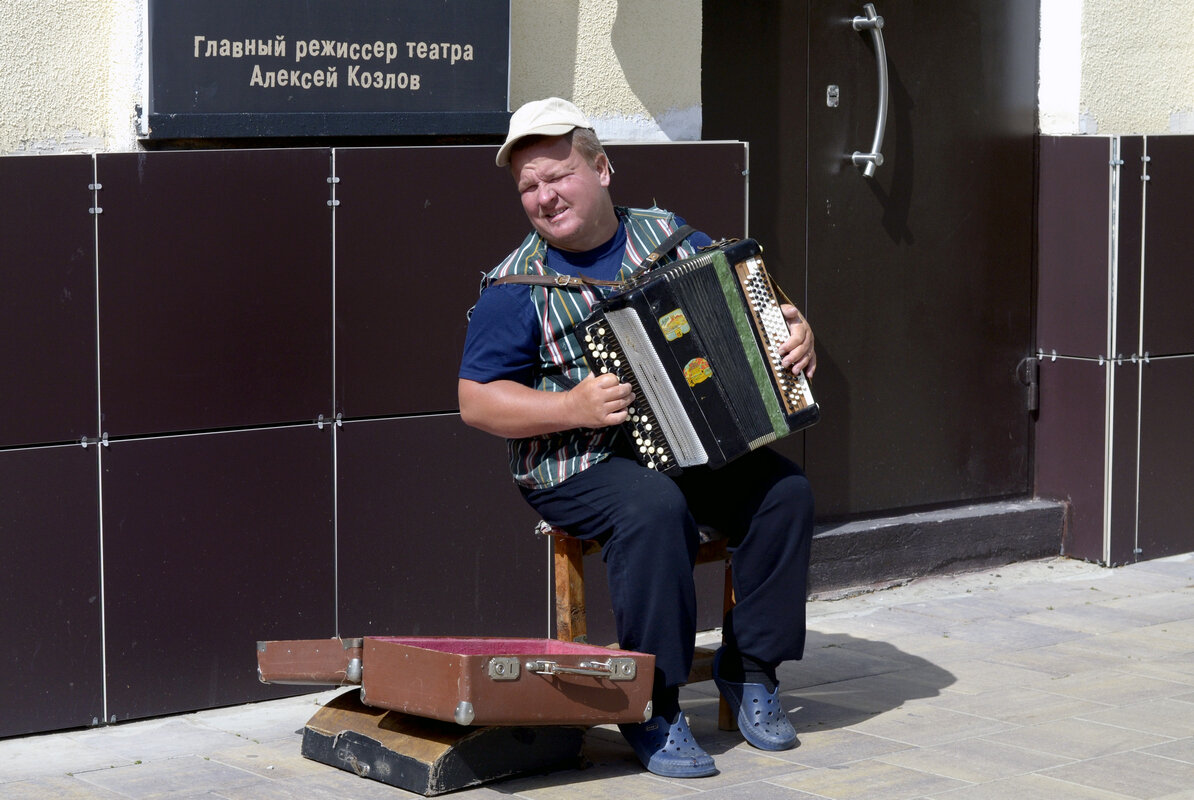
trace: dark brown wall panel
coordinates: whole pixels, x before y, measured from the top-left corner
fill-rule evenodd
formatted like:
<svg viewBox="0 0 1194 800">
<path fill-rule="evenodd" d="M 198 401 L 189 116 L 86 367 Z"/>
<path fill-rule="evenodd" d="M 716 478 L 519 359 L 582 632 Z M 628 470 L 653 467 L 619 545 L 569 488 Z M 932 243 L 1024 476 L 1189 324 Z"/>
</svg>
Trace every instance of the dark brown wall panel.
<svg viewBox="0 0 1194 800">
<path fill-rule="evenodd" d="M 103 716 L 102 658 L 97 455 L 95 447 L 65 446 L 0 452 L 0 483 L 4 488 L 4 502 L 0 504 L 0 540 L 3 544 L 0 571 L 0 660 L 6 676 L 0 683 L 0 737 L 94 724 Z"/>
<path fill-rule="evenodd" d="M 1110 234 L 1110 140 L 1104 137 L 1041 137 L 1039 141 L 1040 155 L 1038 209 L 1038 239 L 1037 344 L 1045 352 L 1080 357 L 1107 356 L 1108 314 L 1108 261 Z"/>
<path fill-rule="evenodd" d="M 1037 496 L 1067 500 L 1071 503 L 1071 517 L 1062 551 L 1069 556 L 1094 561 L 1103 560 L 1103 527 L 1105 468 L 1107 367 L 1094 361 L 1067 359 L 1044 359 L 1040 365 L 1040 409 L 1035 431 L 1035 492 Z"/>
<path fill-rule="evenodd" d="M 466 427 L 455 414 L 406 419 L 351 422 L 337 430 L 340 627 L 349 636 L 401 634 L 440 635 L 543 636 L 547 635 L 547 544 L 532 532 L 537 517 L 522 499 L 509 475 L 504 440 Z"/>
<path fill-rule="evenodd" d="M 98 156 L 103 212 L 100 229 L 101 380 L 105 431 L 115 436 L 223 428 L 308 420 L 332 413 L 331 213 L 329 199 L 330 150 L 264 150 L 106 154 Z"/>
<path fill-rule="evenodd" d="M 1142 385 L 1140 441 L 1140 478 L 1139 535 L 1140 559 L 1152 559 L 1194 550 L 1194 530 L 1189 522 L 1194 516 L 1194 467 L 1190 456 L 1194 449 L 1194 416 L 1190 412 L 1190 398 L 1194 396 L 1194 357 L 1151 360 L 1142 366 Z"/>
<path fill-rule="evenodd" d="M 732 142 L 703 143 L 634 144 L 608 146 L 607 153 L 616 170 L 609 192 L 615 204 L 632 207 L 649 207 L 657 205 L 684 217 L 687 222 L 714 238 L 739 238 L 745 235 L 747 228 L 746 188 L 747 148 L 745 144 Z"/>
<path fill-rule="evenodd" d="M 1144 136 L 1120 137 L 1120 158 L 1122 162 L 1120 179 L 1117 259 L 1116 350 L 1114 355 L 1129 358 L 1134 354 L 1139 355 L 1140 321 L 1140 308 L 1142 269 L 1141 245 L 1144 219 L 1144 183 L 1141 179 L 1143 172 Z"/>
<path fill-rule="evenodd" d="M 1114 402 L 1112 411 L 1113 423 L 1111 429 L 1112 454 L 1110 511 L 1111 537 L 1109 552 L 1110 564 L 1119 565 L 1135 562 L 1140 559 L 1134 551 L 1136 546 L 1135 538 L 1137 505 L 1136 473 L 1137 469 L 1137 423 L 1139 419 L 1138 390 L 1141 364 L 1125 360 L 1116 362 L 1111 371 L 1114 377 Z"/>
<path fill-rule="evenodd" d="M 0 393 L 0 446 L 76 441 L 98 435 L 95 300 L 95 217 L 88 211 L 93 205 L 93 158 L 81 156 L 0 157 L 0 186 L 6 187 L 0 198 L 0 342 L 0 371 L 7 389 Z"/>
<path fill-rule="evenodd" d="M 494 147 L 346 149 L 336 151 L 337 192 L 336 245 L 337 407 L 348 419 L 456 410 L 456 378 L 467 327 L 466 312 L 476 302 L 480 278 L 521 242 L 530 229 L 508 172 L 493 165 Z M 617 172 L 610 192 L 616 204 L 649 206 L 656 201 L 715 236 L 741 236 L 745 221 L 744 145 L 694 143 L 679 145 L 625 145 L 609 148 Z"/>
<path fill-rule="evenodd" d="M 517 245 L 528 226 L 507 173 L 493 165 L 496 147 L 456 148 L 337 149 L 336 277 L 337 409 L 350 418 L 454 410 L 456 406 L 456 379 L 467 326 L 466 311 L 475 303 L 481 276 Z"/>
<path fill-rule="evenodd" d="M 1144 350 L 1151 355 L 1192 354 L 1194 350 L 1194 272 L 1190 267 L 1190 255 L 1194 250 L 1194 227 L 1190 223 L 1190 209 L 1194 207 L 1194 136 L 1151 136 L 1146 140 L 1149 158 L 1147 196 L 1147 227 L 1145 243 L 1144 314 Z"/>
<path fill-rule="evenodd" d="M 311 426 L 114 442 L 103 452 L 104 530 L 109 715 L 119 720 L 218 706 L 296 693 L 295 687 L 265 687 L 257 681 L 255 643 L 259 640 L 330 637 L 334 635 L 334 516 L 331 429 Z"/>
</svg>

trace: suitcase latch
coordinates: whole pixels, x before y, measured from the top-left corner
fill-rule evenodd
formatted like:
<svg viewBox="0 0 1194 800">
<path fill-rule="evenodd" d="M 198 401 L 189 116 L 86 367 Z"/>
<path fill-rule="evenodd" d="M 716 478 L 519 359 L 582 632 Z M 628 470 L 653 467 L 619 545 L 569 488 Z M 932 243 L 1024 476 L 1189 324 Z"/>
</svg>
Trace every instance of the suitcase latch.
<svg viewBox="0 0 1194 800">
<path fill-rule="evenodd" d="M 486 666 L 488 677 L 493 680 L 498 681 L 505 681 L 518 679 L 520 671 L 520 660 L 516 657 L 494 657 L 489 660 Z"/>
<path fill-rule="evenodd" d="M 574 667 L 561 665 L 557 662 L 544 660 L 528 661 L 525 666 L 528 672 L 544 675 L 564 674 L 606 677 L 613 681 L 627 681 L 635 679 L 637 671 L 636 662 L 630 658 L 611 658 L 604 661 L 584 661 L 579 663 Z"/>
</svg>

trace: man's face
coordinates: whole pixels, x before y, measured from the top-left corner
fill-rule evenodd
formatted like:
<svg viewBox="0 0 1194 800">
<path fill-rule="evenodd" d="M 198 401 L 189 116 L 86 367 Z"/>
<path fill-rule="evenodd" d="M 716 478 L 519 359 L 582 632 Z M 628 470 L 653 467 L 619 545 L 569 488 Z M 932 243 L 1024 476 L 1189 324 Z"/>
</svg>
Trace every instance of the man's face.
<svg viewBox="0 0 1194 800">
<path fill-rule="evenodd" d="M 603 155 L 598 155 L 595 166 L 590 166 L 571 143 L 569 136 L 543 138 L 515 151 L 511 159 L 511 167 L 525 212 L 536 231 L 550 244 L 559 249 L 571 251 L 584 251 L 603 245 L 615 233 L 617 223 L 607 191 L 610 181 L 609 164 Z"/>
</svg>

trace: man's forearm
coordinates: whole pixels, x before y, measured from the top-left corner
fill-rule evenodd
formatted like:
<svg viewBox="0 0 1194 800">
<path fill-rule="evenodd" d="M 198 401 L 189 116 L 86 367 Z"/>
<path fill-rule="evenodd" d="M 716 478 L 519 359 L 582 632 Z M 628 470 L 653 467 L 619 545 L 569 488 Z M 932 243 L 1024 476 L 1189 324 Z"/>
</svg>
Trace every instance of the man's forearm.
<svg viewBox="0 0 1194 800">
<path fill-rule="evenodd" d="M 536 390 L 513 381 L 504 380 L 482 383 L 460 379 L 458 393 L 462 419 L 468 425 L 505 438 L 525 438 L 579 427 L 572 419 L 566 393 Z"/>
<path fill-rule="evenodd" d="M 627 409 L 634 399 L 630 385 L 621 383 L 612 373 L 600 376 L 588 375 L 574 388 L 566 392 L 553 392 L 536 390 L 514 381 L 500 380 L 484 383 L 461 379 L 458 385 L 458 395 L 462 418 L 466 424 L 506 438 L 523 438 L 578 428 L 599 428 L 624 422 L 628 415 Z"/>
</svg>

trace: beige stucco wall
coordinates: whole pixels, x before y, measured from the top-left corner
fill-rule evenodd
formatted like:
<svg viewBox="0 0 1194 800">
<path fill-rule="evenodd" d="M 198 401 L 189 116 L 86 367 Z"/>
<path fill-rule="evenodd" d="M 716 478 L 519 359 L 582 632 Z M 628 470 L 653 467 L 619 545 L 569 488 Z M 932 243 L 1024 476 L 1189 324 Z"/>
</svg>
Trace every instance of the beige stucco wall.
<svg viewBox="0 0 1194 800">
<path fill-rule="evenodd" d="M 1082 15 L 1082 56 L 1081 107 L 1097 125 L 1099 133 L 1122 134 L 1136 133 L 1194 132 L 1194 128 L 1181 131 L 1173 115 L 1194 112 L 1194 0 L 1169 0 L 1165 2 L 1145 2 L 1137 0 L 1087 0 Z"/>
<path fill-rule="evenodd" d="M 701 1 L 693 0 L 513 0 L 511 12 L 512 45 L 510 102 L 513 109 L 529 100 L 557 94 L 573 101 L 592 118 L 599 135 L 605 140 L 699 140 L 701 120 L 700 91 Z"/>
<path fill-rule="evenodd" d="M 134 110 L 140 95 L 142 65 L 141 0 L 0 0 L 0 153 L 122 150 L 134 147 Z"/>
<path fill-rule="evenodd" d="M 1149 134 L 1194 133 L 1194 0 L 1171 0 L 1162 4 L 1140 0 L 1042 0 L 1040 121 L 1045 133 Z"/>
</svg>

